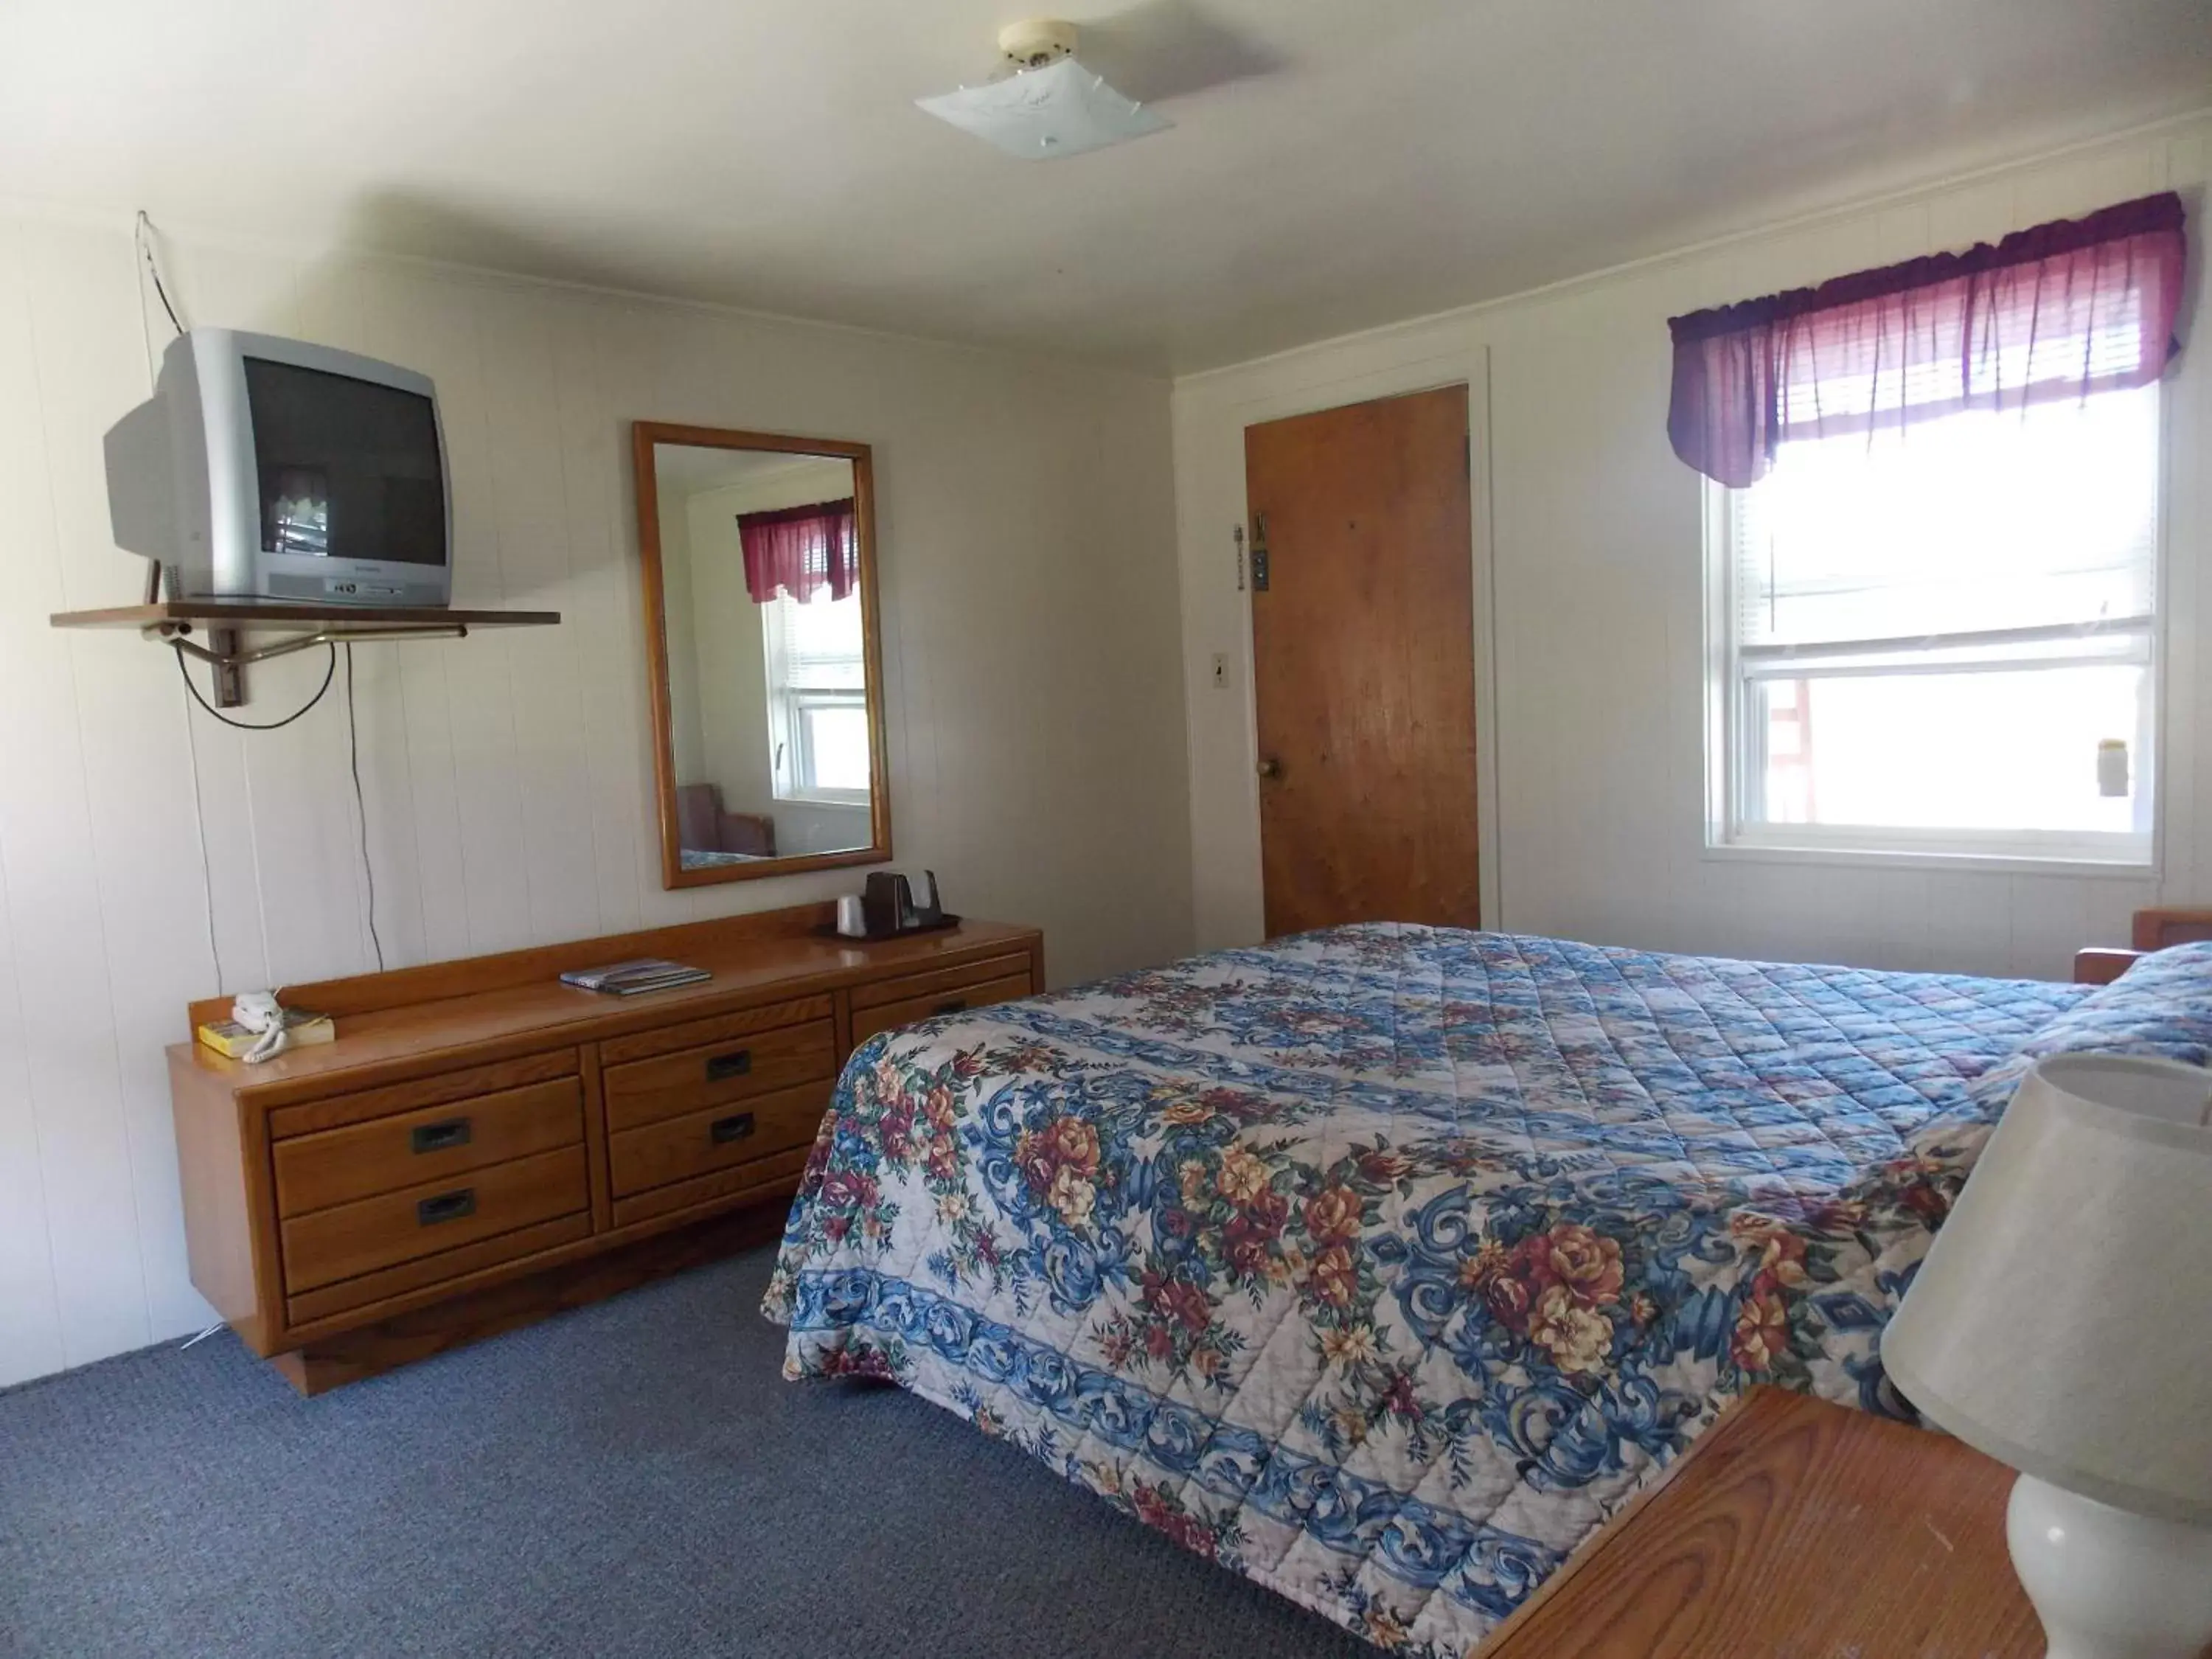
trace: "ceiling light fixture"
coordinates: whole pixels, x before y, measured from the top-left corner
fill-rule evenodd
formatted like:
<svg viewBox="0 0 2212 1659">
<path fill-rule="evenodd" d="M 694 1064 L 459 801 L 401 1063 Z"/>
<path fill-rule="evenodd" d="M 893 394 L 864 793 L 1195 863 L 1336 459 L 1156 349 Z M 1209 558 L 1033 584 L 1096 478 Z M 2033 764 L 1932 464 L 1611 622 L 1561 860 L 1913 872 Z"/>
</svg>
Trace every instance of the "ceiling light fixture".
<svg viewBox="0 0 2212 1659">
<path fill-rule="evenodd" d="M 1056 20 L 1030 20 L 1002 28 L 998 43 L 1013 73 L 985 84 L 916 100 L 919 107 L 1018 158 L 1036 161 L 1064 158 L 1161 131 L 1173 124 L 1121 94 L 1076 59 L 1076 26 Z"/>
</svg>

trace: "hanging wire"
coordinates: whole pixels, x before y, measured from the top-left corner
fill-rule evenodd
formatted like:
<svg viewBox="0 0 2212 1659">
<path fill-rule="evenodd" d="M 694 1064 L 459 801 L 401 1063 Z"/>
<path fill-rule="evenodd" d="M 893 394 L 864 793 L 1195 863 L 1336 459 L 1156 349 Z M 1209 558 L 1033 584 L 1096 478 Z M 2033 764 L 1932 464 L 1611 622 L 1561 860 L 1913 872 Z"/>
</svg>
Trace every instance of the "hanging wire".
<svg viewBox="0 0 2212 1659">
<path fill-rule="evenodd" d="M 207 701 L 191 679 L 185 664 L 185 653 L 180 643 L 172 641 L 179 672 L 193 698 L 207 714 L 225 726 L 243 731 L 263 732 L 280 729 L 299 720 L 317 706 L 328 690 L 335 676 L 337 656 L 336 643 L 329 644 L 329 659 L 325 678 L 313 696 L 299 709 L 280 720 L 264 723 L 242 721 L 224 714 Z"/>
<path fill-rule="evenodd" d="M 360 771 L 353 657 L 350 641 L 345 643 L 346 680 L 345 688 L 350 770 L 356 803 L 362 863 L 367 886 L 368 924 L 379 972 L 385 970 L 385 958 L 376 923 L 374 875 L 370 856 L 365 801 Z"/>
</svg>

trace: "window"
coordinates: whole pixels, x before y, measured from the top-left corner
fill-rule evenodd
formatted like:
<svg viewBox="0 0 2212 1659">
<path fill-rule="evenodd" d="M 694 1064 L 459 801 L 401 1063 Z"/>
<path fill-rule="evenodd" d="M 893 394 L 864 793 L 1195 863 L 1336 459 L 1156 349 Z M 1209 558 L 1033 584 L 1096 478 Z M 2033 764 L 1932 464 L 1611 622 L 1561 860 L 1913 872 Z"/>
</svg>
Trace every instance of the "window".
<svg viewBox="0 0 2212 1659">
<path fill-rule="evenodd" d="M 1958 412 L 1897 431 L 1803 439 L 1782 444 L 1767 474 L 1746 489 L 1712 488 L 1711 842 L 1731 846 L 2149 863 L 2152 854 L 2158 618 L 2159 391 L 2154 384 L 2000 412 Z"/>
<path fill-rule="evenodd" d="M 860 605 L 857 594 L 834 602 L 824 591 L 804 605 L 783 592 L 762 607 L 768 683 L 769 738 L 776 798 L 835 804 L 864 804 L 869 798 L 871 762 Z"/>
</svg>

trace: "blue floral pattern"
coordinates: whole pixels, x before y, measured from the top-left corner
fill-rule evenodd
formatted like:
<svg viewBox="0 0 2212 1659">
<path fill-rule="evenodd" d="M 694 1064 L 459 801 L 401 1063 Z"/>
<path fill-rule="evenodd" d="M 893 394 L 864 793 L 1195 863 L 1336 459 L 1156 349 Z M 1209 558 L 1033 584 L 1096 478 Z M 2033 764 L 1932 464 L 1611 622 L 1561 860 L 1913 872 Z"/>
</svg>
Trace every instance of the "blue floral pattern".
<svg viewBox="0 0 2212 1659">
<path fill-rule="evenodd" d="M 1536 938 L 1376 924 L 1315 933 L 911 1027 L 865 1044 L 847 1066 L 791 1217 L 766 1310 L 791 1327 L 787 1375 L 884 1376 L 962 1414 L 1190 1547 L 1395 1651 L 1462 1655 L 1747 1384 L 1765 1379 L 1898 1413 L 1876 1358 L 1879 1334 L 2018 1073 L 2014 1057 L 2084 997 L 2068 985 L 1672 957 Z"/>
<path fill-rule="evenodd" d="M 2202 1066 L 2212 1064 L 2212 940 L 2176 945 L 2141 957 L 2118 979 L 2090 993 L 2020 1046 L 2007 1060 L 1977 1079 L 1971 1091 L 1975 1116 L 1990 1117 L 2008 1101 L 2014 1088 L 2035 1061 L 2059 1053 L 2086 1052 L 2148 1055 Z"/>
</svg>

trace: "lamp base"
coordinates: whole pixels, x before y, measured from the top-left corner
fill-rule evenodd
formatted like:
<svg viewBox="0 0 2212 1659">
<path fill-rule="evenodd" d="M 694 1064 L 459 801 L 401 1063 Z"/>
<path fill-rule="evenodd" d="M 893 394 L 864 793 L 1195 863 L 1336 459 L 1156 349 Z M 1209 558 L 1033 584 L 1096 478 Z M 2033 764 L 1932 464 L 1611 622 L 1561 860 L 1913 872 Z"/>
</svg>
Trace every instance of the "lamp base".
<svg viewBox="0 0 2212 1659">
<path fill-rule="evenodd" d="M 2212 1528 L 2133 1514 L 2021 1474 L 2014 1485 L 2008 1508 L 2008 1539 L 2016 1574 L 2045 1626 L 2050 1659 L 2200 1659 L 2212 1645 Z"/>
</svg>

